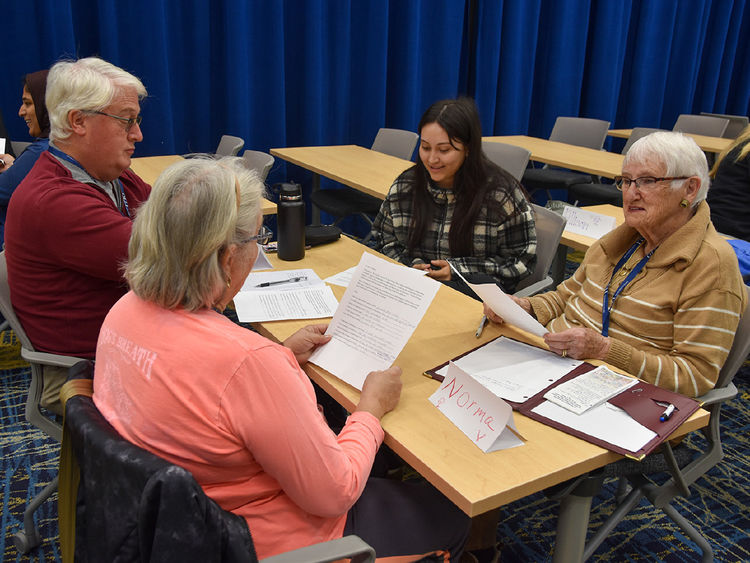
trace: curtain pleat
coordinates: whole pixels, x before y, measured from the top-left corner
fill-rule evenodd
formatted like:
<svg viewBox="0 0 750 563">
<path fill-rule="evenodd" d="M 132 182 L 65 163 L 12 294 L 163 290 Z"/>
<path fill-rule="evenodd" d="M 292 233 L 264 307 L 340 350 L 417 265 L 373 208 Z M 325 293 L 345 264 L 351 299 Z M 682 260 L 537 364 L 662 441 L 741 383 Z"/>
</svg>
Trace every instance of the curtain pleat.
<svg viewBox="0 0 750 563">
<path fill-rule="evenodd" d="M 21 76 L 64 58 L 98 55 L 140 76 L 150 93 L 142 105 L 144 140 L 138 147 L 138 156 L 214 150 L 222 133 L 244 137 L 248 149 L 265 150 L 279 146 L 352 143 L 369 146 L 380 126 L 415 130 L 423 110 L 435 100 L 468 93 L 478 101 L 484 134 L 526 134 L 547 137 L 558 115 L 594 117 L 609 120 L 613 127 L 645 126 L 670 128 L 679 114 L 706 111 L 747 115 L 750 104 L 750 11 L 745 0 L 499 0 L 491 2 L 479 0 L 131 0 L 41 0 L 4 3 L 0 29 L 8 54 L 0 83 L 0 106 L 12 138 L 25 141 L 27 134 L 23 121 L 14 117 L 19 104 Z M 303 171 L 277 163 L 268 182 L 294 177 L 309 181 Z"/>
</svg>

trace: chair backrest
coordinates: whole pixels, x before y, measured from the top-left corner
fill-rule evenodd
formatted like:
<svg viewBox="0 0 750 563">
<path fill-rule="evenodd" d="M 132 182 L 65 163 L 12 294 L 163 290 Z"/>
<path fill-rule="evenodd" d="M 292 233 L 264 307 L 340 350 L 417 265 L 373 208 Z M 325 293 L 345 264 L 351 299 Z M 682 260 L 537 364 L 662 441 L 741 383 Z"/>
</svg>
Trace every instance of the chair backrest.
<svg viewBox="0 0 750 563">
<path fill-rule="evenodd" d="M 726 386 L 744 363 L 750 353 L 750 286 L 745 286 L 748 296 L 748 304 L 740 319 L 730 351 L 719 373 L 716 385 L 717 388 Z"/>
<path fill-rule="evenodd" d="M 245 163 L 249 168 L 257 171 L 261 180 L 264 183 L 273 165 L 275 158 L 271 155 L 262 151 L 244 150 L 243 157 Z"/>
<path fill-rule="evenodd" d="M 215 154 L 219 157 L 224 156 L 237 156 L 245 144 L 243 139 L 238 137 L 227 135 L 223 135 L 221 138 Z"/>
<path fill-rule="evenodd" d="M 535 225 L 537 237 L 537 262 L 533 273 L 518 284 L 516 291 L 520 290 L 543 279 L 548 274 L 559 245 L 567 220 L 562 215 L 544 207 L 531 203 L 534 213 Z"/>
<path fill-rule="evenodd" d="M 24 141 L 11 141 L 11 144 L 13 151 L 17 157 L 32 143 Z"/>
<path fill-rule="evenodd" d="M 20 322 L 15 314 L 10 297 L 10 291 L 8 281 L 7 264 L 4 250 L 0 254 L 0 310 L 23 347 L 32 350 L 34 349 Z"/>
<path fill-rule="evenodd" d="M 386 128 L 380 128 L 371 147 L 372 150 L 407 160 L 411 160 L 415 148 L 419 137 L 415 132 L 405 130 Z"/>
<path fill-rule="evenodd" d="M 742 131 L 749 125 L 750 121 L 748 116 L 744 116 L 727 114 L 721 114 L 705 112 L 701 112 L 701 115 L 723 118 L 730 120 L 723 135 L 724 138 L 729 138 L 733 139 L 737 138 Z"/>
<path fill-rule="evenodd" d="M 717 137 L 722 137 L 729 123 L 729 119 L 702 115 L 683 114 L 678 117 L 673 128 L 674 131 Z"/>
<path fill-rule="evenodd" d="M 205 494 L 189 472 L 133 444 L 121 437 L 97 409 L 91 397 L 83 395 L 75 395 L 67 400 L 65 408 L 65 447 L 71 447 L 80 472 L 77 494 L 72 483 L 64 483 L 68 497 L 77 503 L 75 527 L 75 552 L 83 561 L 129 559 L 148 561 L 257 561 L 251 536 L 244 518 L 225 511 Z M 71 369 L 71 377 L 93 376 L 92 362 L 80 362 Z"/>
<path fill-rule="evenodd" d="M 487 141 L 482 140 L 482 149 L 488 159 L 508 172 L 520 182 L 529 160 L 531 153 L 525 148 L 504 143 Z"/>
<path fill-rule="evenodd" d="M 601 150 L 608 133 L 610 122 L 597 119 L 574 117 L 558 117 L 550 135 L 548 140 L 561 142 L 594 149 Z"/>
<path fill-rule="evenodd" d="M 633 128 L 631 134 L 621 152 L 621 154 L 626 154 L 634 142 L 647 135 L 659 131 L 663 131 L 662 129 L 641 127 Z"/>
</svg>

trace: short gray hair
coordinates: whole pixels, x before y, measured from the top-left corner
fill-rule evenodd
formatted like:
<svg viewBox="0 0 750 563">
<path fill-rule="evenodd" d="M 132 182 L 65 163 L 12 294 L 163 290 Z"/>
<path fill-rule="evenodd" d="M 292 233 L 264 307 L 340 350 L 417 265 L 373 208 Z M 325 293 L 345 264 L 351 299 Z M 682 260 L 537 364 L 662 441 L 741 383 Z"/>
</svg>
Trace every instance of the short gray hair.
<svg viewBox="0 0 750 563">
<path fill-rule="evenodd" d="M 623 167 L 632 162 L 658 162 L 665 167 L 665 175 L 669 177 L 694 176 L 699 177 L 701 184 L 693 204 L 693 208 L 706 198 L 710 183 L 707 161 L 704 153 L 692 138 L 680 132 L 658 131 L 643 137 L 634 143 L 629 149 L 623 161 Z M 676 188 L 679 184 L 674 181 L 671 188 Z"/>
<path fill-rule="evenodd" d="M 133 224 L 129 247 L 129 259 L 124 274 L 132 289 L 139 297 L 169 309 L 181 307 L 191 311 L 213 306 L 225 287 L 224 276 L 219 261 L 221 251 L 231 244 L 236 244 L 254 233 L 261 215 L 261 203 L 266 190 L 256 172 L 247 168 L 240 157 L 226 157 L 219 160 L 197 158 L 181 161 L 164 170 L 155 183 L 148 199 L 138 210 Z"/>
<path fill-rule="evenodd" d="M 91 111 L 100 111 L 109 106 L 120 91 L 127 88 L 134 88 L 140 100 L 146 97 L 147 91 L 139 79 L 126 71 L 108 62 L 96 57 L 89 57 L 74 61 L 64 60 L 53 65 L 48 74 L 45 100 L 50 120 L 50 138 L 53 142 L 67 139 L 71 133 L 67 115 L 74 110 Z"/>
</svg>

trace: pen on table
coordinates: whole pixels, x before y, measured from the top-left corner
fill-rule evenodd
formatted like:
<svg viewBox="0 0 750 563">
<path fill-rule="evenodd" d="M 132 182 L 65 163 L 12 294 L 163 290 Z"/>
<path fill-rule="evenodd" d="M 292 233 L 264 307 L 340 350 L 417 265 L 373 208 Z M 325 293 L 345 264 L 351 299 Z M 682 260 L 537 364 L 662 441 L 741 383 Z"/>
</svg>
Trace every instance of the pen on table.
<svg viewBox="0 0 750 563">
<path fill-rule="evenodd" d="M 675 408 L 673 404 L 669 404 L 666 408 L 663 413 L 660 417 L 660 421 L 663 422 L 667 421 L 672 415 L 675 409 Z"/>
<path fill-rule="evenodd" d="M 300 276 L 281 280 L 264 282 L 256 285 L 255 287 L 267 287 L 280 284 L 291 283 L 307 280 L 307 276 Z"/>
<path fill-rule="evenodd" d="M 480 338 L 487 321 L 487 316 L 483 315 L 481 319 L 477 329 L 475 335 L 476 338 Z"/>
</svg>

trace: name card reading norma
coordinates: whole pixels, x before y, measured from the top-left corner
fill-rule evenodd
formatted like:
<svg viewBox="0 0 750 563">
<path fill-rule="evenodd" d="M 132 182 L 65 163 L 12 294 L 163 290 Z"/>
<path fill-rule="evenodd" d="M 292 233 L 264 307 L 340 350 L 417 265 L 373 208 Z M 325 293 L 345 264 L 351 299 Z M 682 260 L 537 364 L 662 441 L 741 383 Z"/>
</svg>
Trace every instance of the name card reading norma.
<svg viewBox="0 0 750 563">
<path fill-rule="evenodd" d="M 582 235 L 597 239 L 600 238 L 612 230 L 617 226 L 615 218 L 610 216 L 601 214 L 571 206 L 565 206 L 563 210 L 563 215 L 567 220 L 565 230 L 571 233 Z"/>
<path fill-rule="evenodd" d="M 479 448 L 486 453 L 523 445 L 523 441 L 516 429 L 511 406 L 503 400 L 495 395 L 450 361 L 445 378 L 438 390 L 428 399 Z"/>
</svg>

